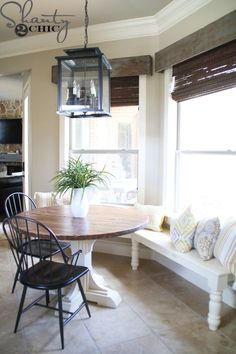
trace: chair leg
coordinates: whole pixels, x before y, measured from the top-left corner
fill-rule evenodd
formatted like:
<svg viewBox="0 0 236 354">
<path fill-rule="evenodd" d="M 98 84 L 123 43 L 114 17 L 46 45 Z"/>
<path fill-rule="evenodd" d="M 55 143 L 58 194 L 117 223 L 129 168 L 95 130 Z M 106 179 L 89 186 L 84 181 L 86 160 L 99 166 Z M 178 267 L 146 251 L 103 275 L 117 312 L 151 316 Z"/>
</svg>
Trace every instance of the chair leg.
<svg viewBox="0 0 236 354">
<path fill-rule="evenodd" d="M 21 299 L 18 312 L 15 326 L 14 331 L 15 334 L 17 331 L 18 326 L 20 319 L 23 309 L 24 302 L 26 294 L 27 288 L 27 287 L 25 284 L 22 292 L 22 294 Z"/>
<path fill-rule="evenodd" d="M 19 265 L 18 263 L 17 270 L 15 276 L 13 285 L 12 289 L 12 293 L 14 293 L 15 287 L 18 280 L 21 268 L 21 265 L 23 258 L 24 255 L 22 253 L 21 256 L 19 260 Z"/>
<path fill-rule="evenodd" d="M 13 294 L 15 289 L 16 283 L 17 283 L 20 271 L 20 266 L 18 266 L 14 279 L 13 285 L 11 293 Z"/>
<path fill-rule="evenodd" d="M 63 320 L 63 315 L 62 302 L 62 298 L 61 289 L 58 289 L 58 301 L 59 317 L 59 325 L 60 329 L 61 343 L 62 349 L 64 349 L 64 332 L 63 325 L 64 327 Z"/>
<path fill-rule="evenodd" d="M 84 293 L 84 292 L 80 279 L 77 279 L 77 281 L 82 297 L 86 307 L 87 312 L 89 317 L 91 317 L 91 315 L 87 301 L 86 297 Z"/>
<path fill-rule="evenodd" d="M 46 303 L 47 307 L 50 301 L 49 291 L 47 289 L 46 292 Z"/>
</svg>

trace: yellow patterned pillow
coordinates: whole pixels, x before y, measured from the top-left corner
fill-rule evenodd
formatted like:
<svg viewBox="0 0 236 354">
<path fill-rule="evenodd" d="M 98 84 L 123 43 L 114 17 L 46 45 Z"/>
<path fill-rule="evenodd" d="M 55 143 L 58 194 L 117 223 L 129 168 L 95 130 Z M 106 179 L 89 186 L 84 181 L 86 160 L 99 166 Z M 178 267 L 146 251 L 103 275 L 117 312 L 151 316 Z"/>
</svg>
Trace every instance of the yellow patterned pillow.
<svg viewBox="0 0 236 354">
<path fill-rule="evenodd" d="M 183 253 L 188 252 L 192 249 L 193 245 L 193 240 L 197 224 L 197 223 L 189 207 L 183 213 L 179 215 L 179 217 L 171 222 L 170 233 L 171 239 L 175 247 L 178 251 L 183 252 Z"/>
</svg>

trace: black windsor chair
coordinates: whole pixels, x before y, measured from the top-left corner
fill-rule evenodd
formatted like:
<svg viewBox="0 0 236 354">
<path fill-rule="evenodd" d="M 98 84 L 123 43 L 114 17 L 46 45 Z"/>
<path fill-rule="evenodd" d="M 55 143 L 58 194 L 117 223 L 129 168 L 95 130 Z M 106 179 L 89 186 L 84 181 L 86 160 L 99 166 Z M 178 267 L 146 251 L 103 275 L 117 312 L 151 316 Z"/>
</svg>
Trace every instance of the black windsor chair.
<svg viewBox="0 0 236 354">
<path fill-rule="evenodd" d="M 62 248 L 55 234 L 45 225 L 33 219 L 26 217 L 16 215 L 3 221 L 3 229 L 8 241 L 15 260 L 19 269 L 20 275 L 19 280 L 23 287 L 21 299 L 14 329 L 14 333 L 16 333 L 22 313 L 25 312 L 35 305 L 59 311 L 59 324 L 62 350 L 64 347 L 64 327 L 85 305 L 89 318 L 91 316 L 87 301 L 83 289 L 80 279 L 90 270 L 86 267 L 77 265 L 79 254 L 83 251 L 79 250 L 71 256 L 67 255 Z M 76 281 L 77 282 L 83 301 L 75 312 L 65 311 L 62 307 L 62 288 Z M 23 309 L 26 293 L 28 288 L 42 290 L 46 292 Z M 44 246 L 45 238 L 48 242 L 48 249 L 54 249 L 56 243 L 59 251 L 57 257 L 62 256 L 62 262 L 52 260 L 52 252 L 48 259 L 44 259 Z M 50 301 L 49 290 L 57 290 L 58 304 L 58 308 L 49 305 Z M 39 253 L 39 258 L 35 264 L 33 241 L 37 243 L 37 249 Z M 63 312 L 70 316 L 63 320 Z M 39 303 L 45 296 L 46 304 Z"/>
<path fill-rule="evenodd" d="M 24 193 L 20 192 L 16 192 L 11 194 L 5 199 L 5 212 L 7 217 L 10 217 L 27 210 L 31 210 L 37 207 L 34 201 L 34 200 Z"/>
<path fill-rule="evenodd" d="M 8 218 L 22 212 L 36 208 L 36 205 L 32 198 L 24 193 L 20 192 L 15 192 L 8 196 L 5 201 L 5 212 Z M 49 245 L 48 240 L 42 241 L 41 246 L 40 252 L 38 248 L 38 244 L 33 238 L 32 240 L 31 248 L 33 252 L 35 258 L 40 258 L 42 257 L 46 259 L 52 255 L 58 254 L 59 250 L 57 244 Z M 17 269 L 14 280 L 12 289 L 12 293 L 14 293 L 15 288 L 19 275 L 20 270 L 18 266 Z M 60 247 L 65 250 L 70 247 L 70 243 L 66 242 L 60 242 Z"/>
</svg>

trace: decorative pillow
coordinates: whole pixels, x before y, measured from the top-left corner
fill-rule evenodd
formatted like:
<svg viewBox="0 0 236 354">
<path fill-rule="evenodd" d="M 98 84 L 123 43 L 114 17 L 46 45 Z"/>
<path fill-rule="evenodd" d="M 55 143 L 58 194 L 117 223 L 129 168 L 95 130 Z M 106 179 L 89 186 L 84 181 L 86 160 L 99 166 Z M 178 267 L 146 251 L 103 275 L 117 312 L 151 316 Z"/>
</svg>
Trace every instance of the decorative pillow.
<svg viewBox="0 0 236 354">
<path fill-rule="evenodd" d="M 218 236 L 220 232 L 220 222 L 219 218 L 213 218 L 209 219 L 204 219 L 199 222 L 197 226 L 194 238 L 194 246 L 202 259 L 204 260 L 208 260 L 212 258 L 213 258 L 213 253 L 215 244 L 217 240 Z"/>
<path fill-rule="evenodd" d="M 197 223 L 192 213 L 191 212 L 190 208 L 187 208 L 179 217 L 171 222 L 170 233 L 171 239 L 175 247 L 178 251 L 183 252 L 183 253 L 188 252 L 192 249 L 193 245 L 193 241 L 194 235 L 196 228 Z"/>
<path fill-rule="evenodd" d="M 215 257 L 219 260 L 222 265 L 223 265 L 231 272 L 236 276 L 236 219 L 235 219 L 228 221 L 223 227 L 220 233 L 217 241 L 215 245 L 214 252 Z"/>
<path fill-rule="evenodd" d="M 56 197 L 55 193 L 51 192 L 35 192 L 34 197 L 35 202 L 38 208 L 39 207 L 55 206 L 58 205 L 69 204 L 69 196 L 66 194 L 62 196 L 64 197 L 58 198 L 60 197 Z"/>
<path fill-rule="evenodd" d="M 137 203 L 135 206 L 136 208 L 145 214 L 148 215 L 149 219 L 148 223 L 145 228 L 148 229 L 155 231 L 163 231 L 162 226 L 164 219 L 164 207 L 162 206 L 147 205 L 139 204 Z"/>
<path fill-rule="evenodd" d="M 70 192 L 67 192 L 60 197 L 57 195 L 53 193 L 53 197 L 55 200 L 55 205 L 69 205 L 71 201 L 70 198 L 71 195 Z"/>
<path fill-rule="evenodd" d="M 35 192 L 34 197 L 35 202 L 37 206 L 37 207 L 41 207 L 54 206 L 55 204 L 55 197 L 53 193 L 51 192 Z"/>
</svg>

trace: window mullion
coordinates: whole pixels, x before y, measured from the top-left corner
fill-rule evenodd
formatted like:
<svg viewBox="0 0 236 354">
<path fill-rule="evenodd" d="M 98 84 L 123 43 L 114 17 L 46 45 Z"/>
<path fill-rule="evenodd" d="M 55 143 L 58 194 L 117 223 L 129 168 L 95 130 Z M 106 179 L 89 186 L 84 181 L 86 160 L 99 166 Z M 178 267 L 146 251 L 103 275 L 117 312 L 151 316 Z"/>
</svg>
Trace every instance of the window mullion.
<svg viewBox="0 0 236 354">
<path fill-rule="evenodd" d="M 138 149 L 102 149 L 81 149 L 75 150 L 71 149 L 70 151 L 77 154 L 138 154 Z"/>
<path fill-rule="evenodd" d="M 180 154 L 205 154 L 222 155 L 235 155 L 236 153 L 236 151 L 234 150 L 179 150 L 181 149 L 175 151 L 177 152 L 175 153 Z"/>
</svg>

